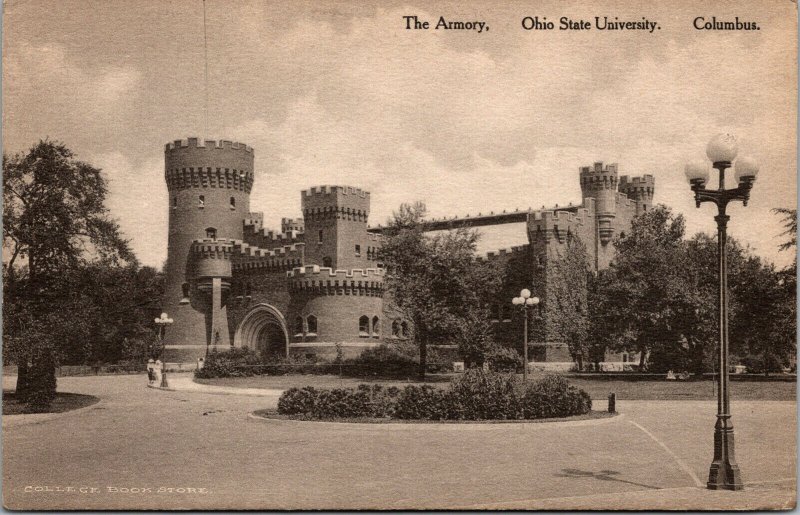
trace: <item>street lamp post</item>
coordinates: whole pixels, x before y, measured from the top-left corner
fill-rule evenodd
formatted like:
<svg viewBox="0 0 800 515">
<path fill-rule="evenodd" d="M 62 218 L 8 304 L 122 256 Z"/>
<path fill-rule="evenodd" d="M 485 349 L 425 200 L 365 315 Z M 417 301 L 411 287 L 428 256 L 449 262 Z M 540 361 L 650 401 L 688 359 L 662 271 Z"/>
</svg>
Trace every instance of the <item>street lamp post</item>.
<svg viewBox="0 0 800 515">
<path fill-rule="evenodd" d="M 718 405 L 714 436 L 714 457 L 710 468 L 707 488 L 714 489 L 741 490 L 743 485 L 739 468 L 735 461 L 734 446 L 734 433 L 730 410 L 729 393 L 728 346 L 728 297 L 727 274 L 727 224 L 729 217 L 726 212 L 727 204 L 732 201 L 741 201 L 747 205 L 752 187 L 758 171 L 758 165 L 752 158 L 740 157 L 735 164 L 735 178 L 739 186 L 731 189 L 725 189 L 725 172 L 736 158 L 738 150 L 735 138 L 728 134 L 719 134 L 713 138 L 707 147 L 706 153 L 719 175 L 718 189 L 705 189 L 710 174 L 707 165 L 703 163 L 686 164 L 685 172 L 695 196 L 696 205 L 698 209 L 703 202 L 715 203 L 719 211 L 715 218 L 718 230 L 719 318 L 719 368 L 717 396 Z"/>
<path fill-rule="evenodd" d="M 538 297 L 531 297 L 531 292 L 527 289 L 522 289 L 519 297 L 512 298 L 512 304 L 521 306 L 524 316 L 524 328 L 523 351 L 523 359 L 524 363 L 523 372 L 523 379 L 527 384 L 528 376 L 528 308 L 536 305 L 540 302 Z"/>
<path fill-rule="evenodd" d="M 167 326 L 173 323 L 173 319 L 168 317 L 167 313 L 162 312 L 159 318 L 155 318 L 154 321 L 158 329 L 158 334 L 159 342 L 162 348 L 163 353 L 163 347 L 164 333 L 166 326 Z M 162 361 L 162 368 L 161 372 L 162 376 L 161 387 L 164 388 L 168 387 L 165 362 Z"/>
</svg>

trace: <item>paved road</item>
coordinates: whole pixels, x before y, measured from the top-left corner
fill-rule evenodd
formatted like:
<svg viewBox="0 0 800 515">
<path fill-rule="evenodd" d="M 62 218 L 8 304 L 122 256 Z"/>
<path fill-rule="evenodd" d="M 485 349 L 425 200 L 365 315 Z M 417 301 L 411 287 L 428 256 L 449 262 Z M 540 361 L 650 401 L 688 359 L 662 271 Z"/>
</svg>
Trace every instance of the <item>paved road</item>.
<svg viewBox="0 0 800 515">
<path fill-rule="evenodd" d="M 253 420 L 247 414 L 275 401 L 269 398 L 148 389 L 145 376 L 59 378 L 59 390 L 100 395 L 102 402 L 80 411 L 50 416 L 16 416 L 3 419 L 3 505 L 13 509 L 99 508 L 194 509 L 233 508 L 334 508 L 577 507 L 598 502 L 608 506 L 652 506 L 653 502 L 691 503 L 685 507 L 700 508 L 704 502 L 753 503 L 753 507 L 784 506 L 793 504 L 795 467 L 795 404 L 791 402 L 736 402 L 733 406 L 738 458 L 746 482 L 756 482 L 744 494 L 727 492 L 711 496 L 696 487 L 704 482 L 710 460 L 715 403 L 703 401 L 621 401 L 617 406 L 624 416 L 585 423 L 473 425 L 365 425 Z M 61 491 L 30 491 L 39 487 L 61 487 Z M 145 489 L 137 494 L 121 489 Z"/>
</svg>

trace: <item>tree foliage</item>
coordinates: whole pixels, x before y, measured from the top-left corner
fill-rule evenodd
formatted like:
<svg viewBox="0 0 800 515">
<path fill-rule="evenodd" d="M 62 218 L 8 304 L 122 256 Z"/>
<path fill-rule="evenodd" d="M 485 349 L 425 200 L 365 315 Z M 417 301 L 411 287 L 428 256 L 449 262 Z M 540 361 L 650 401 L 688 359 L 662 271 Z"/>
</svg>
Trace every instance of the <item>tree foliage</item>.
<svg viewBox="0 0 800 515">
<path fill-rule="evenodd" d="M 110 299 L 102 298 L 109 284 L 115 284 L 119 277 L 107 277 L 106 272 L 118 275 L 120 267 L 128 267 L 135 272 L 138 267 L 134 256 L 104 204 L 108 190 L 106 181 L 100 170 L 76 159 L 69 149 L 59 142 L 41 141 L 27 152 L 3 156 L 3 246 L 7 258 L 4 262 L 4 339 L 9 344 L 5 349 L 19 366 L 18 394 L 27 395 L 27 373 L 29 369 L 39 372 L 43 362 L 46 368 L 68 354 L 85 352 L 74 347 L 84 345 L 108 329 Z"/>
<path fill-rule="evenodd" d="M 428 345 L 457 342 L 469 359 L 482 360 L 491 338 L 489 327 L 489 295 L 498 288 L 501 277 L 494 264 L 475 261 L 474 256 L 478 236 L 476 232 L 462 228 L 437 234 L 426 234 L 423 225 L 426 209 L 424 203 L 402 204 L 389 222 L 381 252 L 388 271 L 388 291 L 395 305 L 413 323 L 413 337 L 420 350 L 420 375 L 424 377 Z"/>
</svg>

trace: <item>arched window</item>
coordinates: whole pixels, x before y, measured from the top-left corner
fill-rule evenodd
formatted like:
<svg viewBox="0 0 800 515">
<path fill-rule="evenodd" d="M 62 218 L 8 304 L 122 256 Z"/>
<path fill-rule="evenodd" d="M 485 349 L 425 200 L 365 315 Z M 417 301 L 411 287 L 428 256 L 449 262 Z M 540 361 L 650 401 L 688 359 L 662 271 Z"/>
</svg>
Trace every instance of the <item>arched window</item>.
<svg viewBox="0 0 800 515">
<path fill-rule="evenodd" d="M 403 338 L 407 338 L 409 333 L 408 323 L 404 320 L 401 324 L 401 335 Z"/>
<path fill-rule="evenodd" d="M 399 318 L 392 321 L 392 336 L 395 337 L 400 337 L 401 335 L 401 327 Z"/>
<path fill-rule="evenodd" d="M 211 239 L 216 239 L 216 229 L 212 227 L 208 227 L 207 229 L 206 227 L 206 238 Z"/>
<path fill-rule="evenodd" d="M 304 328 L 303 318 L 301 316 L 297 316 L 295 319 L 294 327 L 295 337 L 301 337 L 303 336 Z"/>
<path fill-rule="evenodd" d="M 231 196 L 230 199 L 230 208 L 231 210 L 235 210 L 236 206 L 236 202 L 235 197 Z"/>
<path fill-rule="evenodd" d="M 323 267 L 327 267 L 331 268 L 332 266 L 332 258 L 327 256 L 323 258 Z"/>
<path fill-rule="evenodd" d="M 370 322 L 368 317 L 366 315 L 359 317 L 359 337 L 369 337 L 369 328 Z"/>
<path fill-rule="evenodd" d="M 204 195 L 200 195 L 198 201 L 198 208 L 203 209 L 205 204 L 205 199 Z"/>
<path fill-rule="evenodd" d="M 380 320 L 378 316 L 374 316 L 372 320 L 372 336 L 376 338 L 380 338 Z"/>
<path fill-rule="evenodd" d="M 307 325 L 307 336 L 316 336 L 318 330 L 317 317 L 313 315 L 308 315 L 306 319 Z"/>
</svg>

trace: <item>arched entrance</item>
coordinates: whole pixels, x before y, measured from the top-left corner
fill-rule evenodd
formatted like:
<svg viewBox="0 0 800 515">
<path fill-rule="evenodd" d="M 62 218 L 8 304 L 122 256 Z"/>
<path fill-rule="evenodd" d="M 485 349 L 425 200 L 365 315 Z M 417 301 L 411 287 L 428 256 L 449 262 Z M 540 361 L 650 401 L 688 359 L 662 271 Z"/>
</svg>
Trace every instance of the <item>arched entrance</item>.
<svg viewBox="0 0 800 515">
<path fill-rule="evenodd" d="M 274 307 L 267 304 L 258 304 L 251 309 L 239 325 L 234 336 L 234 347 L 248 347 L 268 355 L 288 356 L 288 333 L 284 316 Z"/>
</svg>

